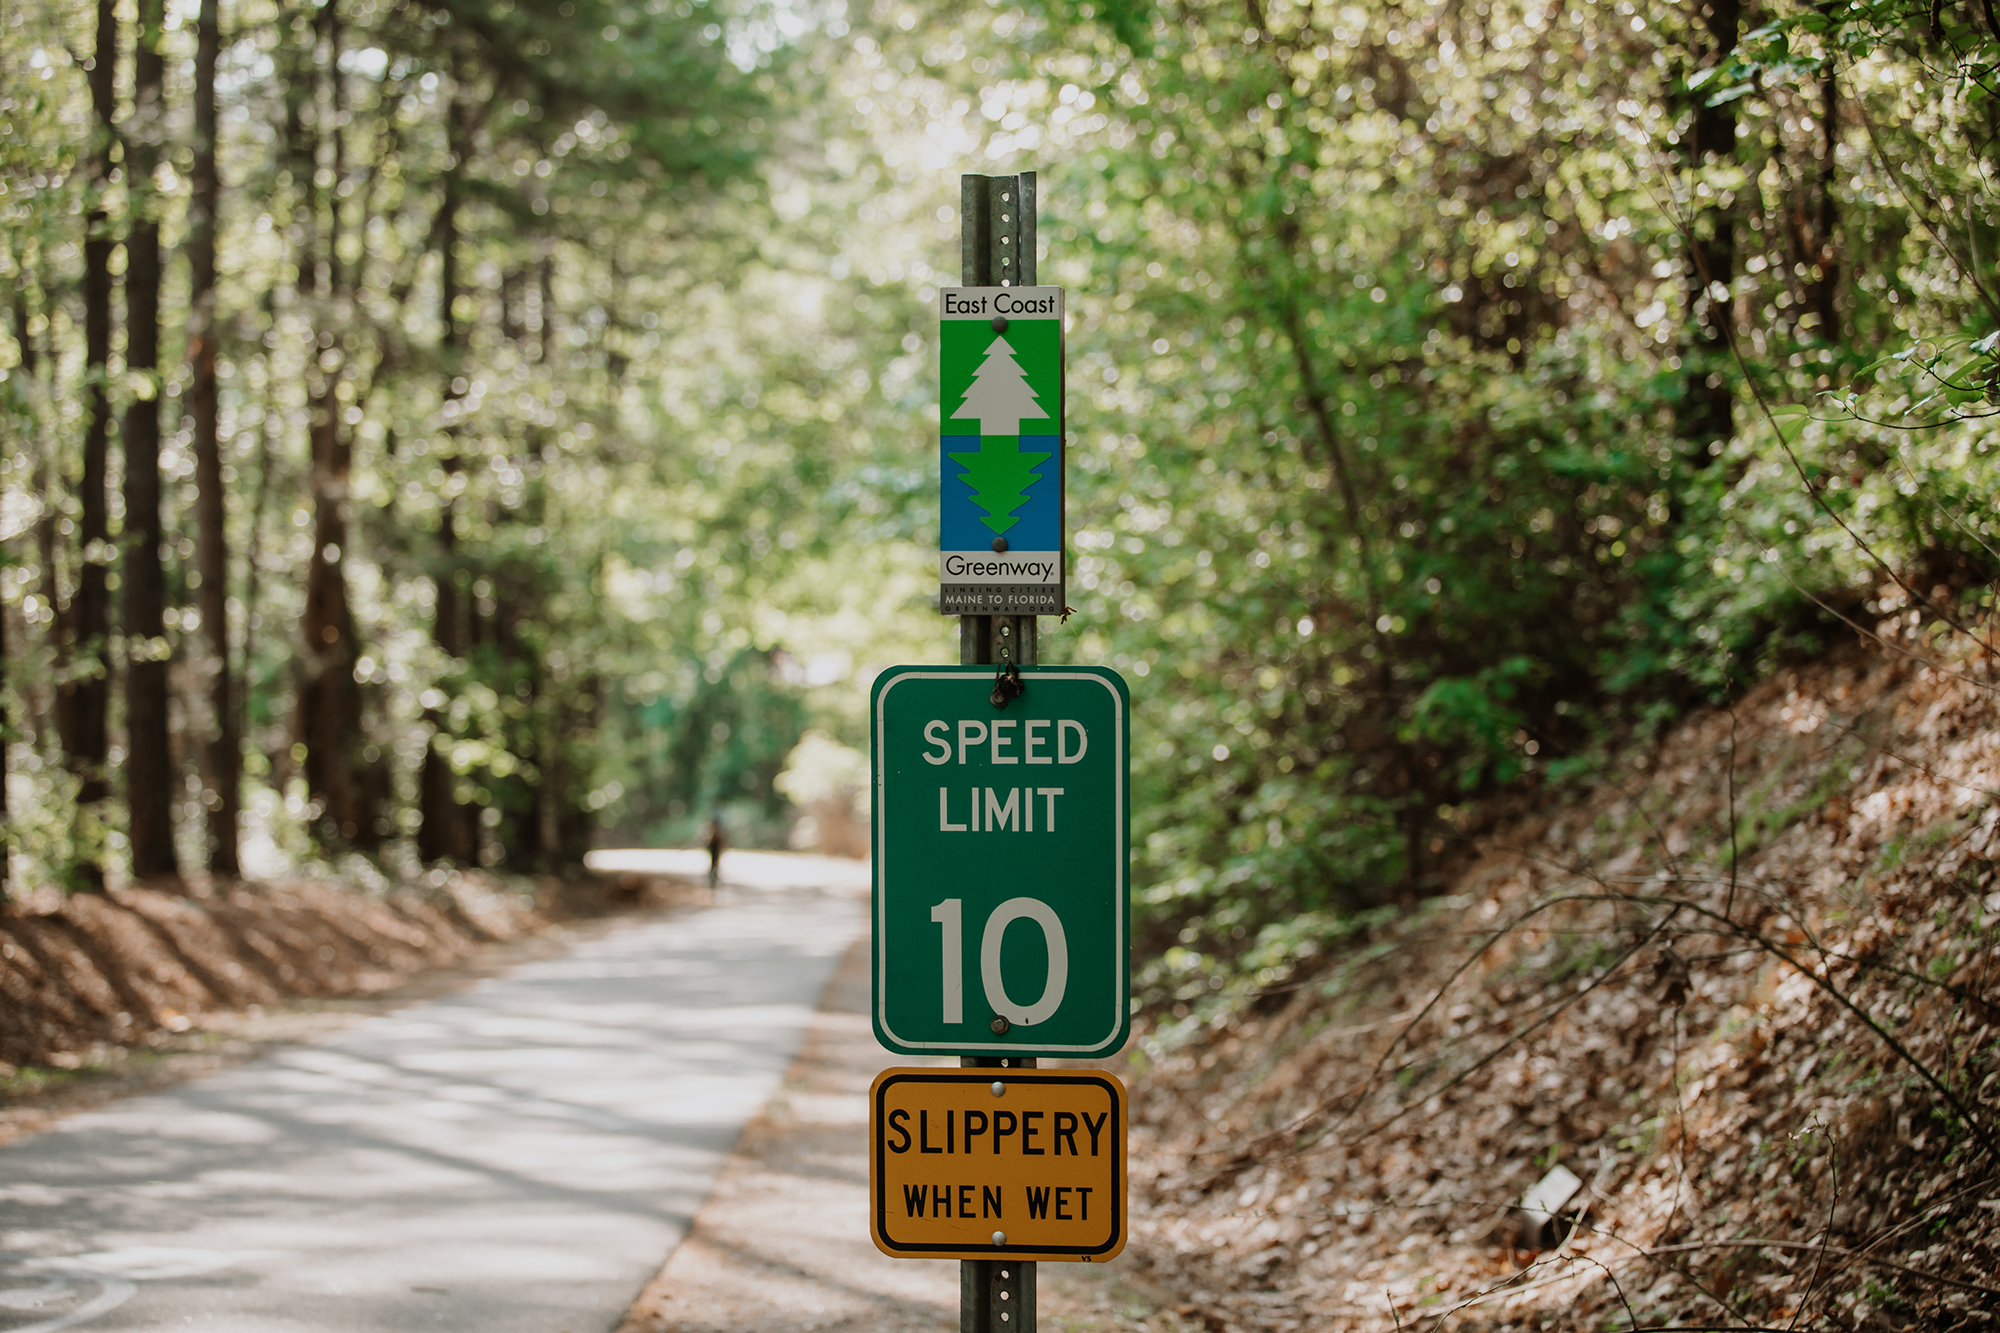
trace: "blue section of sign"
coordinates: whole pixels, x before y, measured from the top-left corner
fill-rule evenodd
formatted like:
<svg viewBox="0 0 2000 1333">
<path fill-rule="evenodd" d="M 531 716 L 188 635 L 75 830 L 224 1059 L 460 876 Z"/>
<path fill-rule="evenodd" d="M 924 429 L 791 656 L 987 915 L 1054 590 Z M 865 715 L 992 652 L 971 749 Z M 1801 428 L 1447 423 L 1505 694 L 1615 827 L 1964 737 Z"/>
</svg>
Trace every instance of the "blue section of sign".
<svg viewBox="0 0 2000 1333">
<path fill-rule="evenodd" d="M 1021 551 L 1056 551 L 1062 549 L 1061 439 L 1056 435 L 1020 435 L 1019 448 L 1025 452 L 1047 452 L 1051 456 L 1037 467 L 1037 478 L 1026 490 L 1027 499 L 1013 515 L 1017 521 L 1004 533 L 1010 549 Z M 979 435 L 942 435 L 944 461 L 941 491 L 941 551 L 990 550 L 995 535 L 983 520 L 985 512 L 973 502 L 973 487 L 965 480 L 963 467 L 952 455 L 962 452 L 976 452 L 981 444 Z"/>
</svg>

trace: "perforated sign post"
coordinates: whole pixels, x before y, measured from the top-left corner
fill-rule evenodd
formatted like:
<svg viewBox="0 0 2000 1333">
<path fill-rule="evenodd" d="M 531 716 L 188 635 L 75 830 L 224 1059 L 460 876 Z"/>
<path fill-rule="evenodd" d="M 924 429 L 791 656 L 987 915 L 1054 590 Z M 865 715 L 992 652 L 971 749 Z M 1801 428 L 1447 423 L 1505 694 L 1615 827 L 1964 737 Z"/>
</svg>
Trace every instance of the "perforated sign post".
<svg viewBox="0 0 2000 1333">
<path fill-rule="evenodd" d="M 1110 1055 L 1124 1045 L 1129 1027 L 1129 698 L 1123 679 L 1107 668 L 1028 665 L 1019 668 L 1020 694 L 996 708 L 992 667 L 906 666 L 885 671 L 873 688 L 873 1019 L 878 1039 L 893 1052 L 934 1055 L 1077 1058 Z"/>
<path fill-rule="evenodd" d="M 1055 287 L 967 286 L 940 292 L 941 454 L 940 609 L 944 614 L 1060 615 L 1064 609 L 1063 291 Z"/>
<path fill-rule="evenodd" d="M 1111 1054 L 1128 1032 L 1127 693 L 1114 673 L 1071 668 L 1040 669 L 1038 615 L 1064 615 L 1063 292 L 1037 286 L 1036 173 L 961 176 L 961 287 L 940 292 L 940 611 L 958 617 L 960 668 L 899 668 L 877 680 L 874 702 L 874 1030 L 896 1052 L 960 1056 L 968 1074 L 1006 1083 L 1043 1055 Z M 942 1111 L 948 1145 L 976 1127 L 974 1140 L 1004 1148 L 1033 1113 L 1098 1116 L 1081 1105 L 1040 1105 L 1026 1090 L 1006 1115 L 925 1101 L 957 1092 L 888 1070 L 871 1099 L 871 1182 L 877 1186 L 874 1237 L 892 1255 L 960 1259 L 960 1333 L 1036 1333 L 1036 1257 L 1099 1258 L 1109 1190 L 1116 1193 L 1123 1241 L 1123 1101 L 1119 1101 L 1117 1181 L 1072 1178 L 1082 1159 L 1048 1163 L 1022 1145 L 1023 1176 L 989 1176 L 970 1154 L 943 1179 L 924 1136 L 925 1116 Z M 966 1232 L 976 1190 L 980 1226 L 999 1220 L 1011 1184 L 1025 1194 L 1029 1232 Z M 914 1149 L 897 1130 L 916 1117 Z"/>
</svg>

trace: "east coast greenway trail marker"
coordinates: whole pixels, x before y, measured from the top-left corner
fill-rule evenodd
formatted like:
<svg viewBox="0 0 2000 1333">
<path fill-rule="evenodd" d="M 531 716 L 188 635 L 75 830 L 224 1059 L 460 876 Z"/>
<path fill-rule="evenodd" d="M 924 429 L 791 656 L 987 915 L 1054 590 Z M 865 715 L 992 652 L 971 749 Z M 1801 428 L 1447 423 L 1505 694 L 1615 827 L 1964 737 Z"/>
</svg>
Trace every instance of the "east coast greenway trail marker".
<svg viewBox="0 0 2000 1333">
<path fill-rule="evenodd" d="M 1053 287 L 959 287 L 940 292 L 941 454 L 940 609 L 943 614 L 1060 615 L 1064 610 L 1063 291 Z"/>
</svg>

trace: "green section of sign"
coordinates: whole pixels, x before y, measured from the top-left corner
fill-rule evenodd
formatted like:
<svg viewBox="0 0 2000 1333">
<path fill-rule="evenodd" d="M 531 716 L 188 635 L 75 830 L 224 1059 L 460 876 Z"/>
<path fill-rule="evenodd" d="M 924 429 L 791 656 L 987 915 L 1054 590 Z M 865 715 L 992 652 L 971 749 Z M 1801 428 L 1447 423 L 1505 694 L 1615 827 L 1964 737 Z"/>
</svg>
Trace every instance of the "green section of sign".
<svg viewBox="0 0 2000 1333">
<path fill-rule="evenodd" d="M 971 489 L 973 503 L 984 512 L 979 521 L 1000 536 L 1018 523 L 1018 512 L 1028 499 L 1029 488 L 1040 479 L 1035 469 L 1054 455 L 1049 451 L 1022 451 L 1018 437 L 981 437 L 977 451 L 953 453 L 947 458 L 963 467 L 962 478 Z"/>
<path fill-rule="evenodd" d="M 1061 332 L 1058 320 L 1011 321 L 1004 332 L 996 332 L 989 324 L 949 320 L 942 324 L 942 385 L 947 414 L 942 429 L 943 434 L 1012 437 L 1060 433 L 1061 395 L 1060 362 Z"/>
<path fill-rule="evenodd" d="M 878 678 L 873 691 L 874 1026 L 884 1047 L 908 1054 L 1088 1057 L 1112 1053 L 1124 1044 L 1129 1025 L 1129 698 L 1121 677 L 1103 668 L 1038 666 L 1020 668 L 1025 690 L 1002 711 L 990 704 L 994 667 L 895 667 Z"/>
</svg>

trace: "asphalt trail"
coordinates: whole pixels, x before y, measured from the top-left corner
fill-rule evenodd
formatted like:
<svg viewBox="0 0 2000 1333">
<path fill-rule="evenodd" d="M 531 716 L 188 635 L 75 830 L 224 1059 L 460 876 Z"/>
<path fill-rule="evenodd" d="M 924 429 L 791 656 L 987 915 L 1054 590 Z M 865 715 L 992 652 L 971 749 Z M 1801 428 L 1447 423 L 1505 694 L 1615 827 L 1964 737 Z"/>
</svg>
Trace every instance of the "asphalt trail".
<svg viewBox="0 0 2000 1333">
<path fill-rule="evenodd" d="M 719 905 L 641 922 L 442 998 L 365 1020 L 322 1040 L 171 1090 L 78 1115 L 0 1151 L 0 1333 L 198 1328 L 216 1333 L 434 1329 L 505 1333 L 598 1333 L 611 1327 L 686 1233 L 740 1131 L 779 1085 L 837 960 L 865 928 L 865 869 L 814 871 L 807 862 L 776 859 L 767 875 L 747 856 L 724 868 L 734 887 Z M 808 885 L 840 878 L 833 892 Z"/>
</svg>

